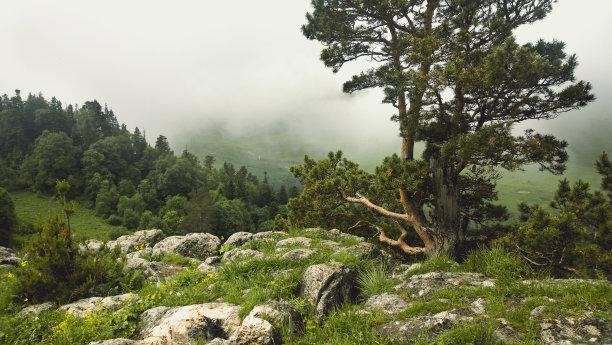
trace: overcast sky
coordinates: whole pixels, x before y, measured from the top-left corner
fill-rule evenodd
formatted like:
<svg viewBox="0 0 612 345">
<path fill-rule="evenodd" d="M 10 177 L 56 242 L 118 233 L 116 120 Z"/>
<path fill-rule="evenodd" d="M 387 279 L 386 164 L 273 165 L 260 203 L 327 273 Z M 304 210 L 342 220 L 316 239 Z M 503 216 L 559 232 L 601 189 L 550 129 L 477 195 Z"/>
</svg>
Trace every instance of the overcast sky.
<svg viewBox="0 0 612 345">
<path fill-rule="evenodd" d="M 275 0 L 254 1 L 250 0 L 219 1 L 199 0 L 161 1 L 107 0 L 103 1 L 61 0 L 2 0 L 0 15 L 1 48 L 0 53 L 0 92 L 12 95 L 14 89 L 21 89 L 23 94 L 41 92 L 48 98 L 55 96 L 66 104 L 79 104 L 94 99 L 112 108 L 120 121 L 132 129 L 136 126 L 146 129 L 149 141 L 159 134 L 165 134 L 172 142 L 208 124 L 210 119 L 229 119 L 237 128 L 248 129 L 257 124 L 264 125 L 280 119 L 303 129 L 304 134 L 335 140 L 333 149 L 366 141 L 368 146 L 386 147 L 396 142 L 396 125 L 388 120 L 394 109 L 380 103 L 380 91 L 363 92 L 350 96 L 341 93 L 342 82 L 359 69 L 352 67 L 335 75 L 318 60 L 320 45 L 303 37 L 299 29 L 309 8 L 309 1 Z M 598 100 L 579 114 L 571 114 L 545 124 L 534 124 L 539 128 L 562 133 L 578 133 L 600 120 L 609 125 L 608 112 L 612 105 L 609 93 L 612 88 L 612 48 L 612 0 L 560 0 L 545 20 L 516 32 L 520 42 L 557 38 L 566 42 L 567 52 L 578 54 L 579 64 L 576 77 L 592 82 Z"/>
</svg>

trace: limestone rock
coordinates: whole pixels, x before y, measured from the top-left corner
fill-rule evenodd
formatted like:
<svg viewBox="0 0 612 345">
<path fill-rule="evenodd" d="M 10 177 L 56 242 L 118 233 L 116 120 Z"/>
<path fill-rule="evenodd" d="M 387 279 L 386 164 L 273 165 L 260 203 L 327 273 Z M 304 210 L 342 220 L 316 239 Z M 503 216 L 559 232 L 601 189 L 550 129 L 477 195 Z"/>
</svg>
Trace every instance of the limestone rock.
<svg viewBox="0 0 612 345">
<path fill-rule="evenodd" d="M 227 262 L 231 262 L 238 258 L 242 260 L 251 259 L 261 259 L 266 258 L 264 254 L 258 251 L 250 249 L 242 249 L 236 248 L 225 252 L 223 256 L 223 260 Z"/>
<path fill-rule="evenodd" d="M 320 320 L 337 306 L 345 301 L 349 301 L 355 298 L 357 294 L 355 280 L 357 274 L 355 270 L 344 264 L 336 262 L 309 266 L 302 277 L 301 282 L 301 286 L 300 297 L 315 305 L 315 316 Z"/>
<path fill-rule="evenodd" d="M 205 233 L 191 233 L 184 236 L 171 236 L 164 239 L 157 243 L 153 248 L 153 254 L 156 255 L 175 254 L 198 259 L 205 259 L 206 257 L 214 255 L 218 250 L 221 243 L 218 237 Z"/>
<path fill-rule="evenodd" d="M 469 304 L 468 309 L 473 313 L 477 315 L 482 315 L 486 314 L 486 309 L 487 301 L 483 298 L 478 298 L 471 303 Z"/>
<path fill-rule="evenodd" d="M 134 345 L 138 344 L 138 342 L 133 340 L 121 338 L 117 338 L 115 339 L 111 339 L 99 341 L 90 342 L 89 345 Z"/>
<path fill-rule="evenodd" d="M 5 247 L 0 246 L 0 265 L 6 265 L 17 266 L 21 260 L 15 253 L 12 249 Z"/>
<path fill-rule="evenodd" d="M 252 239 L 255 240 L 275 240 L 282 237 L 288 236 L 288 233 L 281 231 L 268 231 L 264 232 L 261 232 L 254 234 Z"/>
<path fill-rule="evenodd" d="M 282 259 L 291 260 L 300 260 L 305 259 L 317 253 L 317 251 L 315 250 L 298 248 L 300 249 L 295 249 L 287 252 L 281 257 Z"/>
<path fill-rule="evenodd" d="M 336 250 L 340 248 L 341 247 L 340 244 L 334 241 L 328 240 L 322 240 L 319 242 L 319 246 L 320 245 L 326 246 L 334 250 Z"/>
<path fill-rule="evenodd" d="M 103 310 L 115 311 L 130 303 L 136 303 L 140 301 L 140 296 L 130 293 L 126 294 L 106 297 L 93 297 L 79 300 L 75 302 L 59 307 L 58 310 L 63 310 L 68 312 L 77 317 L 85 317 L 88 313 L 92 313 Z"/>
<path fill-rule="evenodd" d="M 505 343 L 510 342 L 518 336 L 518 331 L 511 326 L 510 322 L 503 318 L 496 319 L 499 321 L 500 325 L 493 333 L 493 337 Z"/>
<path fill-rule="evenodd" d="M 174 277 L 178 273 L 186 270 L 184 267 L 177 265 L 164 262 L 151 262 L 141 258 L 139 252 L 134 252 L 126 255 L 126 263 L 124 267 L 124 271 L 137 270 L 142 270 L 143 277 L 146 279 L 154 278 L 167 279 Z"/>
<path fill-rule="evenodd" d="M 398 314 L 408 309 L 410 305 L 404 297 L 398 295 L 385 293 L 384 294 L 372 296 L 366 302 L 364 306 L 368 309 L 376 309 L 381 310 L 384 314 L 394 315 Z"/>
<path fill-rule="evenodd" d="M 255 307 L 244 320 L 242 324 L 230 339 L 237 344 L 243 345 L 250 344 L 260 344 L 265 345 L 282 343 L 281 334 L 281 329 L 284 328 L 291 331 L 295 335 L 302 334 L 304 327 L 303 320 L 301 315 L 295 308 L 285 301 L 269 301 Z"/>
<path fill-rule="evenodd" d="M 403 280 L 409 274 L 413 271 L 418 269 L 422 267 L 422 263 L 414 263 L 410 265 L 406 264 L 402 264 L 393 269 L 390 276 L 391 279 L 399 279 Z"/>
<path fill-rule="evenodd" d="M 106 243 L 106 246 L 111 249 L 118 245 L 120 246 L 122 252 L 126 253 L 130 253 L 146 247 L 152 247 L 161 240 L 165 237 L 162 230 L 155 229 L 157 230 L 144 230 L 138 231 L 131 235 L 127 235 L 121 236 L 114 241 L 110 241 Z"/>
<path fill-rule="evenodd" d="M 540 322 L 541 336 L 543 344 L 571 344 L 576 343 L 603 344 L 612 344 L 612 322 L 596 318 L 581 317 L 581 318 L 544 319 Z"/>
<path fill-rule="evenodd" d="M 82 253 L 97 252 L 104 248 L 105 243 L 101 241 L 94 239 L 90 239 L 78 244 L 78 247 L 80 252 Z"/>
<path fill-rule="evenodd" d="M 411 276 L 408 280 L 394 287 L 395 291 L 408 291 L 411 298 L 418 298 L 428 300 L 435 291 L 445 288 L 459 288 L 473 286 L 473 287 L 480 286 L 490 287 L 495 286 L 494 282 L 485 278 L 482 274 L 466 272 L 430 272 L 428 273 Z"/>
<path fill-rule="evenodd" d="M 380 336 L 386 336 L 400 343 L 407 342 L 420 334 L 425 335 L 432 338 L 449 329 L 459 322 L 468 321 L 472 321 L 473 317 L 465 317 L 448 311 L 438 313 L 415 317 L 379 325 L 374 327 L 375 332 Z"/>
<path fill-rule="evenodd" d="M 388 261 L 389 259 L 386 254 L 373 244 L 365 242 L 363 242 L 347 247 L 341 248 L 335 252 L 338 254 L 348 254 L 356 257 L 361 260 L 378 259 L 383 259 L 383 261 Z"/>
<path fill-rule="evenodd" d="M 206 303 L 201 304 L 170 308 L 166 307 L 159 307 L 147 310 L 141 316 L 141 326 L 140 334 L 143 339 L 142 344 L 182 344 L 200 340 L 210 341 L 216 338 L 228 339 L 242 323 L 239 315 L 240 307 L 229 303 Z"/>
<path fill-rule="evenodd" d="M 238 247 L 245 243 L 249 241 L 253 238 L 253 234 L 248 232 L 236 232 L 231 235 L 223 244 L 223 246 L 229 246 Z"/>
<path fill-rule="evenodd" d="M 538 318 L 549 310 L 547 306 L 542 306 L 544 305 L 534 308 L 530 313 L 530 318 Z"/>
<path fill-rule="evenodd" d="M 55 309 L 55 304 L 52 302 L 46 302 L 44 303 L 38 304 L 23 308 L 18 314 L 18 316 L 23 317 L 29 315 L 35 315 L 35 316 L 47 311 Z"/>
<path fill-rule="evenodd" d="M 236 345 L 236 343 L 230 340 L 221 338 L 216 338 L 214 339 L 205 345 Z"/>
<path fill-rule="evenodd" d="M 278 241 L 276 245 L 276 248 L 281 248 L 291 246 L 295 246 L 310 247 L 311 245 L 312 240 L 310 238 L 302 237 L 294 237 Z"/>
<path fill-rule="evenodd" d="M 359 242 L 365 242 L 365 239 L 361 237 L 341 232 L 340 230 L 336 229 L 332 229 L 327 232 L 329 238 L 334 239 L 338 239 L 353 240 Z"/>
<path fill-rule="evenodd" d="M 213 257 L 206 258 L 203 263 L 200 264 L 197 268 L 197 270 L 202 272 L 209 273 L 213 273 L 218 272 L 221 266 L 221 257 L 217 256 L 211 256 Z"/>
</svg>

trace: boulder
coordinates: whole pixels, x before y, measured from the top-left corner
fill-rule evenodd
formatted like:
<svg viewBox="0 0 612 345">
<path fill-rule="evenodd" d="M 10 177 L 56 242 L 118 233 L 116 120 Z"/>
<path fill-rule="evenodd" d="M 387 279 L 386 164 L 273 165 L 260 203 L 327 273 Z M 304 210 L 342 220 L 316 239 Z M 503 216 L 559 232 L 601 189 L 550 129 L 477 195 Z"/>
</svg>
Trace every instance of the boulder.
<svg viewBox="0 0 612 345">
<path fill-rule="evenodd" d="M 164 239 L 157 243 L 153 248 L 153 254 L 156 255 L 174 254 L 199 259 L 204 259 L 215 254 L 218 250 L 220 246 L 220 242 L 219 238 L 213 235 L 205 233 L 191 233 L 184 236 L 171 236 Z"/>
<path fill-rule="evenodd" d="M 424 335 L 432 338 L 449 329 L 459 322 L 468 321 L 472 321 L 473 317 L 466 317 L 447 311 L 434 314 L 430 314 L 387 323 L 375 326 L 374 329 L 378 336 L 386 336 L 397 342 L 401 343 L 408 342 L 419 335 Z"/>
<path fill-rule="evenodd" d="M 87 316 L 87 314 L 104 310 L 109 311 L 115 311 L 120 309 L 127 304 L 139 302 L 141 300 L 139 296 L 131 293 L 126 294 L 106 297 L 93 297 L 79 300 L 75 302 L 59 307 L 58 310 L 66 311 L 70 313 L 74 316 L 83 318 Z"/>
<path fill-rule="evenodd" d="M 310 238 L 302 237 L 294 237 L 278 241 L 276 245 L 276 248 L 280 248 L 292 246 L 310 247 L 311 245 L 312 240 Z"/>
<path fill-rule="evenodd" d="M 512 341 L 518 337 L 518 331 L 511 326 L 510 322 L 503 318 L 498 318 L 497 321 L 501 324 L 492 334 L 494 338 L 503 342 L 504 343 L 512 343 Z"/>
<path fill-rule="evenodd" d="M 282 256 L 281 258 L 287 260 L 300 260 L 305 259 L 317 253 L 317 251 L 315 250 L 309 249 L 305 249 L 299 248 L 301 249 L 296 249 L 289 251 Z"/>
<path fill-rule="evenodd" d="M 328 230 L 327 234 L 330 239 L 334 239 L 351 240 L 359 242 L 365 242 L 365 239 L 361 237 L 341 232 L 341 231 L 337 229 L 333 229 L 329 231 Z"/>
<path fill-rule="evenodd" d="M 344 264 L 336 262 L 309 266 L 304 273 L 301 280 L 300 291 L 300 297 L 315 306 L 315 316 L 320 320 L 331 312 L 337 306 L 346 301 L 353 300 L 357 294 L 356 283 L 355 283 L 357 271 Z"/>
<path fill-rule="evenodd" d="M 138 344 L 138 342 L 133 340 L 121 338 L 117 338 L 115 339 L 111 339 L 99 341 L 90 342 L 89 345 L 134 345 Z"/>
<path fill-rule="evenodd" d="M 258 251 L 251 249 L 241 249 L 237 248 L 228 251 L 223 254 L 223 260 L 227 262 L 231 262 L 238 258 L 241 260 L 252 259 L 264 259 L 265 255 Z"/>
<path fill-rule="evenodd" d="M 19 317 L 24 317 L 28 315 L 32 315 L 36 316 L 44 312 L 52 310 L 56 307 L 54 303 L 52 302 L 47 302 L 39 304 L 38 304 L 23 308 L 18 314 Z"/>
<path fill-rule="evenodd" d="M 0 246 L 0 265 L 4 265 L 17 266 L 21 260 L 15 253 L 12 249 L 5 247 Z"/>
<path fill-rule="evenodd" d="M 235 342 L 232 341 L 227 339 L 220 338 L 216 338 L 214 339 L 205 345 L 235 345 Z"/>
<path fill-rule="evenodd" d="M 245 243 L 249 241 L 253 238 L 253 234 L 248 232 L 236 232 L 231 235 L 223 244 L 223 246 L 238 247 Z"/>
<path fill-rule="evenodd" d="M 143 339 L 142 344 L 183 344 L 198 341 L 210 341 L 216 338 L 228 339 L 242 323 L 238 313 L 242 307 L 227 303 L 206 303 L 179 307 L 158 307 L 147 310 L 141 314 L 141 328 L 139 334 Z"/>
<path fill-rule="evenodd" d="M 138 270 L 142 270 L 142 274 L 145 279 L 156 278 L 166 280 L 171 278 L 180 272 L 184 271 L 187 269 L 181 266 L 164 262 L 150 262 L 140 257 L 140 253 L 134 252 L 126 255 L 126 263 L 124 267 L 124 271 Z"/>
<path fill-rule="evenodd" d="M 78 244 L 78 247 L 80 252 L 82 253 L 97 252 L 104 248 L 105 243 L 101 241 L 94 239 L 90 239 Z"/>
<path fill-rule="evenodd" d="M 340 248 L 341 247 L 339 243 L 329 240 L 322 240 L 317 244 L 324 246 L 326 246 L 334 250 L 336 250 Z"/>
<path fill-rule="evenodd" d="M 392 315 L 396 315 L 404 311 L 410 307 L 410 305 L 404 297 L 398 295 L 385 293 L 384 294 L 372 296 L 365 303 L 364 307 L 368 309 L 379 310 L 386 314 Z"/>
<path fill-rule="evenodd" d="M 455 288 L 483 286 L 486 287 L 495 287 L 494 281 L 485 278 L 482 274 L 465 272 L 430 272 L 428 273 L 411 276 L 408 280 L 394 287 L 395 291 L 407 291 L 411 298 L 419 298 L 425 300 L 429 300 L 434 292 L 440 289 L 447 288 Z"/>
<path fill-rule="evenodd" d="M 165 237 L 162 230 L 155 229 L 157 230 L 144 230 L 138 231 L 131 235 L 127 235 L 121 236 L 114 241 L 110 241 L 106 243 L 106 246 L 111 249 L 118 245 L 120 246 L 122 252 L 126 253 L 130 253 L 136 251 L 149 247 L 153 247 L 157 243 Z"/>
<path fill-rule="evenodd" d="M 249 314 L 244 320 L 241 326 L 234 334 L 231 339 L 237 344 L 278 344 L 282 343 L 281 334 L 281 329 L 285 329 L 295 335 L 303 334 L 304 326 L 302 316 L 292 305 L 284 301 L 269 301 L 253 308 Z"/>
<path fill-rule="evenodd" d="M 394 279 L 398 279 L 403 280 L 412 272 L 422 267 L 422 263 L 414 263 L 409 265 L 407 264 L 401 264 L 393 269 L 393 270 L 389 278 Z"/>
<path fill-rule="evenodd" d="M 356 257 L 361 260 L 380 259 L 386 262 L 390 260 L 389 259 L 388 254 L 382 251 L 372 243 L 363 242 L 347 247 L 343 247 L 336 251 L 336 254 L 347 254 Z"/>
<path fill-rule="evenodd" d="M 222 264 L 221 261 L 221 257 L 217 256 L 213 256 L 205 259 L 203 263 L 200 264 L 197 268 L 197 270 L 202 272 L 209 273 L 213 273 L 217 272 L 220 268 Z"/>
<path fill-rule="evenodd" d="M 289 234 L 285 232 L 281 231 L 268 231 L 264 232 L 261 232 L 253 234 L 253 240 L 277 240 L 278 238 L 288 236 Z"/>
<path fill-rule="evenodd" d="M 578 343 L 601 344 L 612 344 L 612 321 L 608 321 L 603 319 L 593 318 L 581 317 L 579 318 L 543 319 L 540 323 L 541 339 L 544 344 L 569 344 Z"/>
<path fill-rule="evenodd" d="M 469 304 L 468 309 L 473 313 L 476 315 L 482 315 L 486 314 L 486 309 L 487 303 L 486 299 L 482 298 L 478 298 L 471 303 Z"/>
<path fill-rule="evenodd" d="M 535 308 L 530 312 L 530 318 L 534 319 L 537 318 L 538 318 L 549 311 L 548 307 L 543 305 Z"/>
</svg>

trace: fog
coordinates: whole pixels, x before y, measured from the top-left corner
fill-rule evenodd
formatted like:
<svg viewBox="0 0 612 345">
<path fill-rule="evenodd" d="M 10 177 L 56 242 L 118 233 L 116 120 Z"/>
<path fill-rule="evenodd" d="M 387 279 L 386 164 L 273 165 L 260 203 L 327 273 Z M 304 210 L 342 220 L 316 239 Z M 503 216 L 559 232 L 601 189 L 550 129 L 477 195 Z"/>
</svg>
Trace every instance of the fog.
<svg viewBox="0 0 612 345">
<path fill-rule="evenodd" d="M 310 1 L 267 0 L 263 1 L 234 1 L 184 0 L 175 2 L 110 0 L 102 2 L 25 0 L 21 1 L 3 1 L 0 22 L 2 38 L 0 93 L 12 94 L 14 89 L 20 89 L 23 94 L 42 92 L 45 97 L 55 96 L 66 104 L 79 104 L 94 99 L 111 107 L 119 119 L 131 129 L 137 126 L 145 130 L 150 143 L 158 134 L 165 134 L 174 145 L 183 145 L 189 137 L 199 135 L 201 129 L 223 120 L 235 134 L 258 131 L 280 121 L 296 136 L 332 150 L 340 148 L 358 154 L 378 154 L 382 156 L 399 149 L 396 124 L 389 121 L 394 109 L 381 103 L 382 92 L 374 90 L 348 95 L 341 93 L 341 84 L 365 65 L 349 66 L 335 75 L 318 60 L 321 46 L 316 42 L 305 40 L 300 31 Z M 544 21 L 522 28 L 516 33 L 520 42 L 557 38 L 567 43 L 567 52 L 577 54 L 580 63 L 576 77 L 591 82 L 598 100 L 583 110 L 563 115 L 556 120 L 522 125 L 558 134 L 569 139 L 573 152 L 611 150 L 609 113 L 612 102 L 607 96 L 611 88 L 612 72 L 608 64 L 612 57 L 608 38 L 612 31 L 612 2 L 605 0 L 562 1 L 556 4 L 552 13 Z"/>
</svg>

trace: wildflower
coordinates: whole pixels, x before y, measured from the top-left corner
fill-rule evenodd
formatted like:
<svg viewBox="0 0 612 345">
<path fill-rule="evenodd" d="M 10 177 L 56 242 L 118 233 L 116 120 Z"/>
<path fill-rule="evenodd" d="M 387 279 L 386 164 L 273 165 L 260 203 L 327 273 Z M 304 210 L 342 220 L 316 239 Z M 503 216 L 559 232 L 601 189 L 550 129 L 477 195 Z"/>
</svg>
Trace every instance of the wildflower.
<svg viewBox="0 0 612 345">
<path fill-rule="evenodd" d="M 215 275 L 211 273 L 210 273 L 206 275 L 210 278 L 211 278 Z"/>
<path fill-rule="evenodd" d="M 169 293 L 171 296 L 173 293 L 172 289 Z"/>
<path fill-rule="evenodd" d="M 134 245 L 134 249 L 136 250 L 140 250 L 139 249 L 138 245 Z"/>
<path fill-rule="evenodd" d="M 12 279 L 13 277 L 12 273 L 9 272 L 7 276 L 9 279 Z"/>
<path fill-rule="evenodd" d="M 311 302 L 314 300 L 311 298 L 310 298 L 306 301 Z"/>
<path fill-rule="evenodd" d="M 270 285 L 274 285 L 275 283 L 275 281 L 272 281 L 271 280 Z"/>
<path fill-rule="evenodd" d="M 27 266 L 28 262 L 29 261 L 23 261 L 19 264 L 23 267 Z"/>
<path fill-rule="evenodd" d="M 25 302 L 29 301 L 28 300 L 27 296 L 26 299 L 25 297 L 23 301 Z"/>
</svg>

